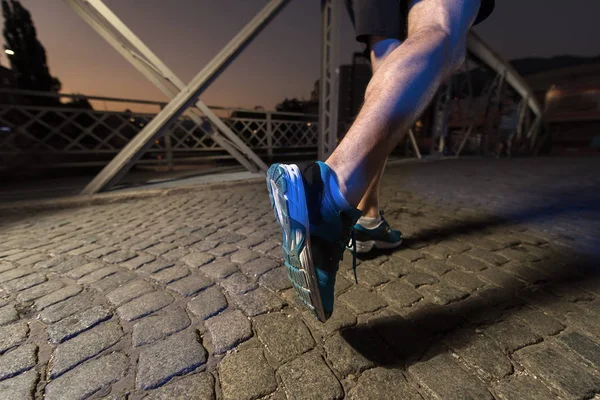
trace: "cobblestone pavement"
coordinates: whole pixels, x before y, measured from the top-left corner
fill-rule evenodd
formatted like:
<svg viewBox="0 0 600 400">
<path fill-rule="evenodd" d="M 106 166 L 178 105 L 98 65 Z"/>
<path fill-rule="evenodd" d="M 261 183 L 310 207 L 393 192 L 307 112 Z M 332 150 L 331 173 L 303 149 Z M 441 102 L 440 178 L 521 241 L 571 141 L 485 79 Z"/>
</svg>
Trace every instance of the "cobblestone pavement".
<svg viewBox="0 0 600 400">
<path fill-rule="evenodd" d="M 281 265 L 280 236 L 262 184 L 212 189 L 67 209 L 4 214 L 0 218 L 0 399 L 79 399 L 83 398 L 132 399 L 251 399 L 318 398 L 385 399 L 600 399 L 600 284 L 597 265 L 573 244 L 596 229 L 599 203 L 582 211 L 579 200 L 600 188 L 597 180 L 584 180 L 579 187 L 580 196 L 560 196 L 560 207 L 548 208 L 547 202 L 532 201 L 533 186 L 577 190 L 576 160 L 560 160 L 559 174 L 546 160 L 512 161 L 446 161 L 427 165 L 390 167 L 383 185 L 383 200 L 390 222 L 405 232 L 406 246 L 399 251 L 362 258 L 358 273 L 359 285 L 353 284 L 349 252 L 338 275 L 336 309 L 328 323 L 321 324 L 299 306 Z M 489 213 L 503 207 L 515 212 L 502 219 Z M 543 222 L 558 215 L 557 232 Z M 525 166 L 535 167 L 520 176 L 509 173 Z M 574 206 L 577 225 L 569 221 L 569 206 Z"/>
</svg>

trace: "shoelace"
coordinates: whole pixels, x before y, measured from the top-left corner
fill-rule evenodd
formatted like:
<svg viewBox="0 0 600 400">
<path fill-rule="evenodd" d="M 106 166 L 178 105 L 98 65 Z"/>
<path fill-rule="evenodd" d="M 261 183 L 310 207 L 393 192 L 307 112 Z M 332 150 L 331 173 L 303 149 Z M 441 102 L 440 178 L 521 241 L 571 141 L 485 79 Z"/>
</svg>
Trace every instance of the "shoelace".
<svg viewBox="0 0 600 400">
<path fill-rule="evenodd" d="M 355 231 L 356 230 L 352 229 L 351 234 L 352 241 L 353 265 L 353 271 L 355 279 L 356 284 L 358 284 L 357 273 L 356 254 L 357 254 L 356 249 L 356 244 Z"/>
</svg>

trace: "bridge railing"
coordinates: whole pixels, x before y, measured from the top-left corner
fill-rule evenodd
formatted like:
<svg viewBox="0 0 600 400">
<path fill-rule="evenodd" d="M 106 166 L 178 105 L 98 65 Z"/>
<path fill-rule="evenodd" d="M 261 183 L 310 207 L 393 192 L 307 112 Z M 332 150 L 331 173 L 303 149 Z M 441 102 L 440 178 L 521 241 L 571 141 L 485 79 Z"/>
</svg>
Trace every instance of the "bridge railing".
<svg viewBox="0 0 600 400">
<path fill-rule="evenodd" d="M 18 165 L 42 167 L 63 167 L 104 166 L 154 117 L 165 103 L 127 99 L 7 90 L 0 90 L 0 168 Z M 302 156 L 316 159 L 318 135 L 318 116 L 271 111 L 210 107 L 253 151 L 263 158 Z M 137 164 L 163 165 L 190 164 L 209 160 L 228 159 L 233 158 L 211 139 L 211 132 L 217 129 L 207 118 L 199 125 L 184 116 L 171 126 L 166 135 L 156 141 Z"/>
</svg>

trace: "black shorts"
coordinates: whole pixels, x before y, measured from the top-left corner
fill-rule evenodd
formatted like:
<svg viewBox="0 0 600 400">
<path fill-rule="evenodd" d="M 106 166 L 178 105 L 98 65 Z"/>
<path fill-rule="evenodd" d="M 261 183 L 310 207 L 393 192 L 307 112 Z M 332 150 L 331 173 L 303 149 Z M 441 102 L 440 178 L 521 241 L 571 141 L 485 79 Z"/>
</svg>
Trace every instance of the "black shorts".
<svg viewBox="0 0 600 400">
<path fill-rule="evenodd" d="M 368 43 L 368 36 L 379 36 L 404 40 L 407 34 L 408 0 L 346 0 L 355 26 L 356 38 L 359 42 Z M 487 18 L 493 12 L 495 0 L 482 0 L 479 12 L 474 24 L 478 24 Z"/>
</svg>

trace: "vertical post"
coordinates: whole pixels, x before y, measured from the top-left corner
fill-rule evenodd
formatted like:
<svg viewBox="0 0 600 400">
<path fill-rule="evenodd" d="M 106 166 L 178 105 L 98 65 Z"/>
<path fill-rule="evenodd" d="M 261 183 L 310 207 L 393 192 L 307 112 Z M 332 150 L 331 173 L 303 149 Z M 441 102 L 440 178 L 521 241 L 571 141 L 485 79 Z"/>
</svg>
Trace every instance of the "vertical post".
<svg viewBox="0 0 600 400">
<path fill-rule="evenodd" d="M 169 131 L 164 135 L 165 141 L 166 156 L 167 162 L 167 167 L 169 171 L 172 171 L 173 167 L 173 163 L 172 144 L 171 137 L 172 133 L 173 132 Z"/>
<path fill-rule="evenodd" d="M 268 154 L 269 163 L 270 162 L 272 162 L 273 156 L 273 140 L 272 119 L 272 113 L 267 111 L 266 116 L 266 127 Z"/>
<path fill-rule="evenodd" d="M 320 109 L 319 120 L 318 158 L 323 161 L 332 153 L 336 145 L 337 139 L 339 94 L 338 90 L 339 76 L 339 63 L 340 21 L 342 4 L 342 0 L 322 0 L 322 37 L 321 72 L 319 92 L 319 105 Z"/>
</svg>

